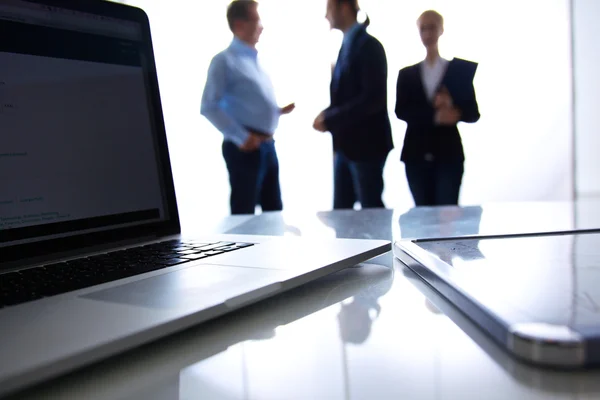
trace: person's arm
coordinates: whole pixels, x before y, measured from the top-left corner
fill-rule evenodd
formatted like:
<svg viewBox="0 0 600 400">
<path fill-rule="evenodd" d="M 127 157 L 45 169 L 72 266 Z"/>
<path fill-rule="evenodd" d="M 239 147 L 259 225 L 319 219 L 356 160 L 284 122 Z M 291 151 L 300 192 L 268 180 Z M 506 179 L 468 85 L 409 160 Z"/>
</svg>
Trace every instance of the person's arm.
<svg viewBox="0 0 600 400">
<path fill-rule="evenodd" d="M 378 41 L 374 40 L 364 46 L 364 53 L 357 57 L 357 62 L 360 62 L 359 69 L 361 71 L 360 82 L 361 90 L 360 94 L 340 105 L 326 109 L 323 116 L 325 125 L 328 130 L 339 130 L 341 126 L 354 124 L 385 109 L 386 105 L 387 75 L 387 61 L 384 48 Z"/>
<path fill-rule="evenodd" d="M 225 57 L 218 55 L 212 61 L 209 67 L 207 79 L 202 98 L 201 107 L 201 114 L 205 117 L 224 135 L 225 139 L 232 141 L 239 147 L 243 147 L 249 137 L 249 132 L 226 113 L 221 106 L 221 102 L 226 88 L 226 83 L 227 65 Z"/>
<path fill-rule="evenodd" d="M 397 83 L 395 113 L 398 118 L 404 121 L 408 124 L 415 125 L 434 125 L 435 110 L 431 107 L 416 106 L 410 97 L 410 82 L 407 76 L 408 69 L 402 69 L 399 73 Z"/>
<path fill-rule="evenodd" d="M 291 103 L 281 108 L 280 109 L 280 114 L 283 115 L 287 115 L 291 113 L 295 110 L 295 103 Z"/>
</svg>

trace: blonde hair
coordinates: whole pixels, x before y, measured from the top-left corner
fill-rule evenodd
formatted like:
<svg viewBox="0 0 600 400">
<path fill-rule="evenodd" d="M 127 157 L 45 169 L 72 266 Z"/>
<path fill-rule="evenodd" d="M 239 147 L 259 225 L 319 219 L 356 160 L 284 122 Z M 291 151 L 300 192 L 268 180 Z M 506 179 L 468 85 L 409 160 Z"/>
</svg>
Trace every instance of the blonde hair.
<svg viewBox="0 0 600 400">
<path fill-rule="evenodd" d="M 438 12 L 434 10 L 425 10 L 419 17 L 417 21 L 417 24 L 419 24 L 421 20 L 425 17 L 431 17 L 436 19 L 439 23 L 442 28 L 444 24 L 444 19 L 442 15 Z"/>
</svg>

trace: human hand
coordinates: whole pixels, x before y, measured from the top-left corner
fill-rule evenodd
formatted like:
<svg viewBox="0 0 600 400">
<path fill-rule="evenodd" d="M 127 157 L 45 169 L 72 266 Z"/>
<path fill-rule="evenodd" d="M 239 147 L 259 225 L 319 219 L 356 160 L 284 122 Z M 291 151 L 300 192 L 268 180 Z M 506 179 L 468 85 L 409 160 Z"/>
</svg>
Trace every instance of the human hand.
<svg viewBox="0 0 600 400">
<path fill-rule="evenodd" d="M 248 137 L 244 144 L 238 148 L 243 152 L 251 152 L 256 151 L 264 140 L 262 137 L 255 133 L 250 132 Z"/>
<path fill-rule="evenodd" d="M 439 124 L 444 125 L 455 125 L 459 122 L 461 115 L 460 111 L 454 107 L 445 107 L 437 110 L 436 116 L 436 120 Z"/>
<path fill-rule="evenodd" d="M 434 108 L 438 109 L 447 108 L 451 108 L 453 103 L 451 96 L 446 87 L 442 87 L 439 92 L 435 95 L 434 100 Z"/>
<path fill-rule="evenodd" d="M 325 122 L 325 112 L 323 111 L 318 115 L 314 121 L 313 126 L 314 129 L 320 132 L 326 132 L 327 128 Z"/>
<path fill-rule="evenodd" d="M 280 110 L 281 115 L 285 115 L 289 114 L 294 111 L 295 107 L 295 103 L 291 103 L 282 108 Z"/>
</svg>

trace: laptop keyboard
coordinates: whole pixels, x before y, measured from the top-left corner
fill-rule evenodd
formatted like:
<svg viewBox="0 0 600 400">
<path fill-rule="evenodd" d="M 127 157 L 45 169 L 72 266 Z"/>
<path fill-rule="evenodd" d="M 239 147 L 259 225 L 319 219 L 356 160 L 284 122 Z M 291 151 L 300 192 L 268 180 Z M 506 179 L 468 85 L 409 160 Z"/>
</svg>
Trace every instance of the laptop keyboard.
<svg viewBox="0 0 600 400">
<path fill-rule="evenodd" d="M 190 262 L 252 246 L 250 243 L 217 242 L 210 243 L 180 240 L 173 240 L 74 260 L 52 264 L 0 275 L 0 308 L 14 305 L 89 287 L 165 268 Z"/>
</svg>

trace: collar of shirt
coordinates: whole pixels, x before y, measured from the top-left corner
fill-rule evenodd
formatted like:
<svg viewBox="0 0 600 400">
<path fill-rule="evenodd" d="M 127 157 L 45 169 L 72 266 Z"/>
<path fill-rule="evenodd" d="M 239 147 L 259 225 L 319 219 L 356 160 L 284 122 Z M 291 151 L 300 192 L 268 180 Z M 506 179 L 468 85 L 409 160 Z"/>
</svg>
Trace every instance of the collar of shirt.
<svg viewBox="0 0 600 400">
<path fill-rule="evenodd" d="M 441 57 L 438 57 L 433 65 L 429 64 L 426 60 L 423 61 L 423 65 L 425 69 L 430 70 L 439 70 L 444 67 L 445 67 L 448 62 L 449 61 Z"/>
<path fill-rule="evenodd" d="M 254 48 L 250 46 L 246 43 L 236 37 L 235 36 L 230 45 L 230 49 L 231 49 L 238 54 L 250 56 L 254 58 L 256 58 L 258 54 L 258 51 Z"/>
<path fill-rule="evenodd" d="M 356 22 L 347 32 L 345 32 L 342 44 L 342 46 L 346 46 L 351 43 L 353 39 L 361 28 L 363 27 L 360 23 Z"/>
<path fill-rule="evenodd" d="M 421 67 L 421 74 L 424 87 L 427 96 L 431 101 L 435 95 L 437 89 L 445 73 L 446 67 L 448 63 L 448 60 L 446 60 L 441 57 L 439 57 L 433 65 L 429 65 L 426 60 L 423 61 Z"/>
</svg>

